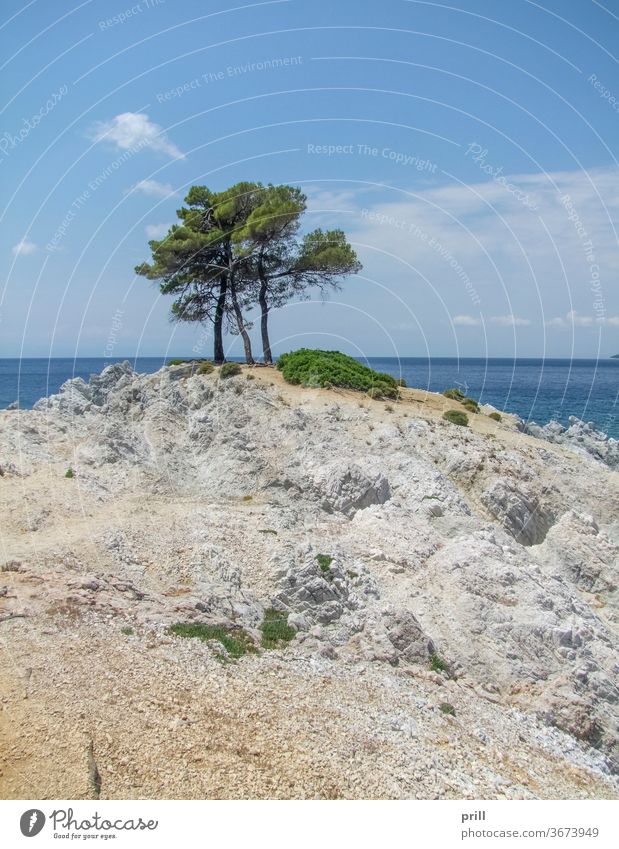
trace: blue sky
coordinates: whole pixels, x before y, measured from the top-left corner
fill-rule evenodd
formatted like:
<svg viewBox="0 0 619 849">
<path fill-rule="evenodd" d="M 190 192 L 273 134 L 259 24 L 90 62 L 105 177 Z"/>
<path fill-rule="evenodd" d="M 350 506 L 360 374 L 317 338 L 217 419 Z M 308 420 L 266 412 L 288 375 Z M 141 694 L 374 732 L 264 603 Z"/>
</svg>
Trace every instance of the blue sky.
<svg viewBox="0 0 619 849">
<path fill-rule="evenodd" d="M 296 0 L 242 4 L 170 0 L 55 2 L 7 0 L 3 6 L 0 162 L 3 190 L 1 239 L 0 356 L 102 356 L 210 353 L 209 328 L 169 324 L 169 301 L 132 269 L 149 255 L 147 240 L 164 234 L 192 183 L 219 189 L 243 179 L 302 185 L 310 200 L 305 226 L 341 226 L 355 245 L 365 269 L 326 301 L 292 303 L 272 317 L 275 352 L 305 345 L 335 348 L 362 355 L 505 356 L 607 356 L 619 352 L 619 167 L 619 71 L 613 51 L 619 41 L 619 1 L 443 2 Z M 238 338 L 227 337 L 230 354 L 240 353 Z"/>
</svg>

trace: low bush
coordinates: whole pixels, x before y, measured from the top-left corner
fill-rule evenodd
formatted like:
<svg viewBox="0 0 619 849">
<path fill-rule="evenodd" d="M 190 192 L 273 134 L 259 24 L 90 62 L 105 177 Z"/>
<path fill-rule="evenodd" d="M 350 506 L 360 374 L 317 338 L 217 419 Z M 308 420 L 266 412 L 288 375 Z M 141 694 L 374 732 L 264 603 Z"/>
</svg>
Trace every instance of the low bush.
<svg viewBox="0 0 619 849">
<path fill-rule="evenodd" d="M 435 672 L 448 672 L 448 664 L 436 653 L 432 653 L 430 656 L 430 669 Z"/>
<path fill-rule="evenodd" d="M 480 408 L 478 402 L 474 399 L 469 397 L 465 397 L 461 402 L 464 407 L 470 412 L 474 413 L 478 413 Z"/>
<path fill-rule="evenodd" d="M 265 610 L 264 618 L 260 628 L 262 635 L 262 647 L 266 649 L 275 649 L 281 647 L 291 641 L 296 636 L 296 630 L 286 622 L 289 616 L 273 608 Z"/>
<path fill-rule="evenodd" d="M 178 623 L 171 625 L 167 632 L 183 638 L 197 639 L 203 642 L 216 641 L 222 645 L 230 658 L 237 659 L 248 653 L 253 653 L 257 651 L 252 639 L 243 629 L 192 623 Z"/>
<path fill-rule="evenodd" d="M 460 389 L 456 388 L 449 388 L 444 391 L 443 394 L 446 397 L 451 400 L 461 401 L 465 398 L 464 393 Z"/>
<path fill-rule="evenodd" d="M 449 703 L 445 702 L 440 702 L 439 707 L 440 711 L 445 714 L 455 716 L 456 712 L 454 706 Z"/>
<path fill-rule="evenodd" d="M 72 468 L 70 467 L 66 470 L 65 474 L 65 478 L 66 478 L 70 479 L 74 477 L 74 473 Z"/>
<path fill-rule="evenodd" d="M 487 416 L 491 419 L 495 421 L 500 422 L 502 418 L 500 413 L 496 412 L 492 412 Z"/>
<path fill-rule="evenodd" d="M 206 360 L 200 363 L 197 370 L 199 375 L 206 375 L 211 374 L 214 370 L 214 366 L 212 361 Z"/>
<path fill-rule="evenodd" d="M 220 378 L 226 379 L 240 374 L 242 370 L 240 364 L 233 362 L 227 362 L 222 364 L 220 368 L 219 373 Z"/>
<path fill-rule="evenodd" d="M 469 420 L 467 414 L 459 410 L 448 410 L 443 414 L 443 418 L 453 424 L 461 426 L 468 426 Z"/>
<path fill-rule="evenodd" d="M 315 349 L 300 349 L 293 352 L 281 355 L 278 360 L 277 366 L 286 381 L 293 384 L 311 387 L 337 387 L 366 392 L 377 390 L 373 397 L 381 397 L 396 398 L 398 391 L 398 382 L 390 375 L 374 371 L 351 357 L 336 351 L 326 351 Z"/>
</svg>

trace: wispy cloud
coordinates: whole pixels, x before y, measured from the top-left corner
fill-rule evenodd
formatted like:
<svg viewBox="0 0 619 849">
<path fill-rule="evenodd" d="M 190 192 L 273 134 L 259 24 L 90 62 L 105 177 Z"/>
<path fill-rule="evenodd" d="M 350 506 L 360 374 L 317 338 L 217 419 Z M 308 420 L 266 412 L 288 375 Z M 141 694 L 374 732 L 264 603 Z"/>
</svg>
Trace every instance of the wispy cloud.
<svg viewBox="0 0 619 849">
<path fill-rule="evenodd" d="M 155 197 L 170 197 L 175 195 L 173 187 L 167 183 L 162 183 L 152 179 L 145 179 L 134 185 L 128 192 L 141 192 L 147 195 Z"/>
<path fill-rule="evenodd" d="M 150 224 L 145 227 L 145 233 L 149 239 L 162 239 L 167 233 L 169 229 L 170 225 L 165 223 L 159 224 Z"/>
<path fill-rule="evenodd" d="M 528 326 L 532 324 L 531 320 L 510 314 L 508 315 L 500 315 L 488 317 L 487 322 L 503 327 L 516 326 Z M 452 323 L 457 326 L 477 327 L 483 324 L 482 318 L 465 314 L 452 316 Z"/>
<path fill-rule="evenodd" d="M 117 115 L 110 120 L 97 122 L 89 131 L 89 137 L 96 142 L 105 141 L 112 143 L 120 150 L 133 150 L 148 147 L 155 151 L 166 154 L 174 159 L 181 159 L 186 156 L 173 142 L 169 141 L 162 127 L 149 119 L 148 115 L 144 113 L 125 112 Z"/>
<path fill-rule="evenodd" d="M 19 242 L 13 246 L 12 251 L 13 255 L 17 256 L 20 255 L 30 255 L 36 252 L 37 248 L 36 244 L 24 238 Z"/>
<path fill-rule="evenodd" d="M 595 317 L 591 315 L 582 315 L 574 311 L 570 311 L 564 316 L 554 317 L 546 322 L 546 326 L 564 328 L 573 326 L 578 327 L 590 327 L 602 325 L 607 325 L 616 327 L 619 326 L 619 315 L 615 316 L 605 316 Z"/>
<path fill-rule="evenodd" d="M 531 325 L 532 322 L 528 319 L 509 314 L 509 315 L 490 316 L 490 321 L 495 324 L 504 327 L 527 326 Z"/>
</svg>

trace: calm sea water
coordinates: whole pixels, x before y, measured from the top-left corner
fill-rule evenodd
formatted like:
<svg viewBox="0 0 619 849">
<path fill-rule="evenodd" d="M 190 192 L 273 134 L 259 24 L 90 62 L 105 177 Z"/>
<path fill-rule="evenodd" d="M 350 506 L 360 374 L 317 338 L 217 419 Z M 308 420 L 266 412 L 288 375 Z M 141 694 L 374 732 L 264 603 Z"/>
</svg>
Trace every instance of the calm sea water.
<svg viewBox="0 0 619 849">
<path fill-rule="evenodd" d="M 554 418 L 565 423 L 570 414 L 595 423 L 597 427 L 619 439 L 618 395 L 619 383 L 619 359 L 602 360 L 443 358 L 370 358 L 367 362 L 371 367 L 406 379 L 408 385 L 439 392 L 455 385 L 482 402 L 491 404 L 499 409 L 517 413 L 523 418 L 543 424 Z M 29 408 L 37 399 L 56 392 L 65 380 L 79 375 L 85 379 L 117 360 L 98 358 L 65 359 L 0 359 L 0 409 L 18 399 L 22 408 Z M 138 372 L 155 372 L 165 363 L 164 358 L 139 358 L 132 363 Z"/>
</svg>

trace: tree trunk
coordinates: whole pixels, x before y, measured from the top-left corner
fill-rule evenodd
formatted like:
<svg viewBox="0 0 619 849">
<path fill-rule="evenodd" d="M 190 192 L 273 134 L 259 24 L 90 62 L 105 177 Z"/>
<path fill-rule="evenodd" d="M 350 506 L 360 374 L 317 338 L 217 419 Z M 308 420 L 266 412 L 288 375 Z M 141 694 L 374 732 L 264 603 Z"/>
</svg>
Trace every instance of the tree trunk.
<svg viewBox="0 0 619 849">
<path fill-rule="evenodd" d="M 220 282 L 220 288 L 216 308 L 214 322 L 214 354 L 213 359 L 216 364 L 220 364 L 225 361 L 225 357 L 223 343 L 223 321 L 225 309 L 225 303 L 227 291 L 227 279 L 223 275 Z"/>
<path fill-rule="evenodd" d="M 272 365 L 272 356 L 268 330 L 268 322 L 269 308 L 267 300 L 267 281 L 263 279 L 260 286 L 259 293 L 259 303 L 261 311 L 261 331 L 264 363 L 267 365 Z"/>
<path fill-rule="evenodd" d="M 230 278 L 230 288 L 231 298 L 236 319 L 239 332 L 242 337 L 243 341 L 246 363 L 251 365 L 255 362 L 253 357 L 250 338 L 244 323 L 242 312 L 237 297 L 236 288 L 233 277 Z"/>
</svg>

